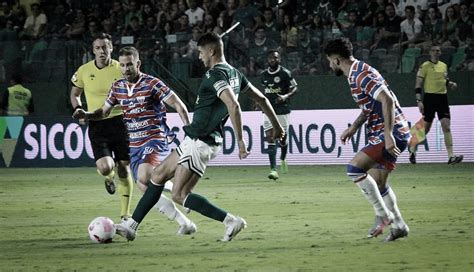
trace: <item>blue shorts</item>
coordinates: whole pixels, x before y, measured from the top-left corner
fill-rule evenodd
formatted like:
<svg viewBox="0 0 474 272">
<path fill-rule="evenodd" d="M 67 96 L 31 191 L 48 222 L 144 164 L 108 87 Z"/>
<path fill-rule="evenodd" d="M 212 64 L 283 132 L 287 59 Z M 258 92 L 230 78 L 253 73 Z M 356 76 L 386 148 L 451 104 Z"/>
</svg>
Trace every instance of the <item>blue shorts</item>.
<svg viewBox="0 0 474 272">
<path fill-rule="evenodd" d="M 389 153 L 385 148 L 385 142 L 381 136 L 381 141 L 375 145 L 370 143 L 364 147 L 361 151 L 368 155 L 372 159 L 380 164 L 378 168 L 390 170 L 394 170 L 396 165 L 397 157 Z M 402 140 L 395 138 L 396 145 L 399 149 L 401 153 L 407 148 L 408 142 L 406 139 Z"/>
<path fill-rule="evenodd" d="M 155 167 L 159 165 L 170 153 L 167 142 L 165 143 L 158 141 L 149 141 L 144 145 L 140 147 L 136 148 L 130 148 L 130 166 L 134 180 L 137 181 L 138 175 L 138 169 L 140 164 L 144 163 L 148 163 Z"/>
</svg>

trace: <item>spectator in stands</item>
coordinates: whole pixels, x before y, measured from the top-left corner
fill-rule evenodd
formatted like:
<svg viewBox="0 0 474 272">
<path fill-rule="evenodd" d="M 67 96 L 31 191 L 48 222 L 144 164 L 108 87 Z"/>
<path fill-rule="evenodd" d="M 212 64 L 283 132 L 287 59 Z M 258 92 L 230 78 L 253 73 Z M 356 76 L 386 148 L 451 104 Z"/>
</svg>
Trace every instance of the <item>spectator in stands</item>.
<svg viewBox="0 0 474 272">
<path fill-rule="evenodd" d="M 133 36 L 134 43 L 136 43 L 139 39 L 142 33 L 142 27 L 140 26 L 139 19 L 138 17 L 132 17 L 130 20 L 130 22 L 125 28 L 122 33 L 122 36 Z"/>
<path fill-rule="evenodd" d="M 186 6 L 185 7 L 184 11 L 180 11 L 176 10 L 172 12 L 171 5 L 169 0 L 159 2 L 155 5 L 157 5 L 156 10 L 158 10 L 157 19 L 158 17 L 158 22 L 162 22 L 167 21 L 175 22 L 179 17 L 187 8 Z M 180 4 L 181 3 L 185 0 L 180 0 Z M 185 1 L 183 5 L 187 5 L 185 3 Z"/>
<path fill-rule="evenodd" d="M 201 26 L 202 23 L 204 18 L 204 13 L 205 13 L 203 9 L 197 5 L 196 0 L 187 0 L 187 2 L 189 7 L 185 12 L 185 13 L 188 17 L 189 21 L 188 22 L 191 27 L 196 26 Z"/>
<path fill-rule="evenodd" d="M 10 85 L 4 93 L 2 100 L 2 104 L 0 107 L 0 114 L 15 115 L 19 115 L 24 116 L 29 115 L 34 112 L 34 107 L 32 95 L 30 90 L 26 88 L 22 85 L 22 75 L 16 74 L 11 77 L 10 82 L 9 80 Z"/>
<path fill-rule="evenodd" d="M 101 28 L 98 22 L 94 21 L 89 21 L 88 26 L 88 30 L 84 33 L 84 37 L 83 39 L 86 46 L 87 46 L 86 51 L 89 51 L 90 46 L 98 35 L 101 33 L 102 33 Z"/>
<path fill-rule="evenodd" d="M 267 37 L 279 43 L 281 38 L 280 35 L 280 26 L 276 20 L 272 9 L 270 8 L 265 8 L 263 12 L 263 27 L 265 28 L 266 34 Z"/>
<path fill-rule="evenodd" d="M 232 26 L 232 22 L 234 21 L 234 16 L 237 10 L 238 4 L 235 2 L 239 0 L 228 0 L 227 2 L 227 6 L 226 10 L 221 12 L 219 16 L 217 25 L 221 27 L 224 31 L 230 27 Z"/>
<path fill-rule="evenodd" d="M 221 34 L 223 32 L 221 28 L 215 24 L 217 20 L 213 19 L 215 18 L 210 14 L 206 14 L 204 17 L 204 21 L 203 26 L 202 28 L 204 33 L 213 32 L 217 34 Z"/>
<path fill-rule="evenodd" d="M 283 22 L 283 26 L 281 32 L 281 47 L 284 53 L 284 54 L 288 54 L 297 50 L 298 32 L 298 30 L 294 24 L 292 16 L 288 15 L 284 15 Z"/>
<path fill-rule="evenodd" d="M 87 25 L 86 18 L 84 13 L 82 9 L 77 9 L 76 12 L 75 17 L 72 22 L 70 26 L 69 24 L 66 25 L 67 29 L 65 33 L 66 38 L 70 40 L 82 40 L 84 32 L 86 31 Z"/>
<path fill-rule="evenodd" d="M 87 21 L 100 21 L 102 18 L 104 13 L 103 13 L 101 5 L 97 3 L 95 3 L 89 6 L 88 7 L 87 14 L 86 19 L 87 17 Z"/>
<path fill-rule="evenodd" d="M 458 32 L 459 39 L 461 43 L 461 45 L 467 45 L 468 41 L 473 38 L 472 35 L 473 28 L 474 18 L 473 16 L 469 14 L 469 8 L 468 4 L 464 2 L 460 4 L 460 16 L 456 27 Z"/>
<path fill-rule="evenodd" d="M 240 4 L 234 14 L 234 22 L 240 22 L 246 33 L 246 35 L 252 35 L 255 31 L 258 26 L 262 24 L 260 14 L 256 8 L 252 5 L 248 4 L 248 0 L 240 0 Z"/>
<path fill-rule="evenodd" d="M 316 14 L 321 17 L 323 21 L 323 25 L 325 25 L 331 22 L 331 18 L 336 17 L 336 8 L 328 1 L 330 0 L 321 0 L 319 4 L 316 8 L 314 12 L 315 16 Z"/>
<path fill-rule="evenodd" d="M 137 42 L 137 49 L 139 50 L 142 57 L 143 61 L 146 61 L 153 57 L 160 44 L 164 42 L 162 38 L 162 34 L 157 23 L 156 17 L 153 15 L 149 15 L 151 16 L 146 17 L 146 23 L 143 29 Z"/>
<path fill-rule="evenodd" d="M 313 16 L 313 20 L 312 23 L 310 27 L 310 35 L 312 40 L 317 43 L 324 47 L 324 27 L 322 19 L 320 15 L 316 14 Z"/>
<path fill-rule="evenodd" d="M 345 24 L 341 24 L 342 28 L 342 31 L 345 37 L 349 38 L 349 39 L 352 43 L 354 45 L 354 51 L 356 47 L 361 46 L 356 43 L 357 39 L 357 29 L 355 29 L 359 26 L 363 26 L 358 22 L 357 11 L 355 10 L 350 10 L 347 17 L 347 21 Z"/>
<path fill-rule="evenodd" d="M 321 45 L 313 39 L 311 39 L 310 30 L 304 28 L 300 28 L 298 32 L 298 42 L 299 62 L 296 69 L 291 72 L 295 75 L 316 75 L 320 69 L 318 60 L 321 58 L 319 50 L 321 47 Z"/>
<path fill-rule="evenodd" d="M 54 37 L 63 37 L 67 29 L 66 24 L 70 23 L 69 21 L 68 10 L 67 10 L 65 5 L 61 3 L 59 3 L 55 6 L 53 15 L 50 19 L 48 23 L 48 33 Z"/>
<path fill-rule="evenodd" d="M 412 6 L 406 6 L 405 10 L 406 18 L 400 25 L 402 35 L 400 44 L 393 45 L 396 47 L 400 46 L 401 48 L 410 47 L 414 47 L 416 43 L 418 43 L 422 38 L 423 23 L 417 18 L 415 18 L 415 8 Z"/>
<path fill-rule="evenodd" d="M 455 46 L 457 47 L 459 43 L 459 38 L 456 29 L 458 22 L 459 16 L 455 9 L 454 10 L 454 6 L 450 6 L 446 9 L 443 24 L 443 36 L 441 40 L 442 44 L 442 46 Z"/>
<path fill-rule="evenodd" d="M 415 18 L 421 19 L 422 12 L 428 10 L 428 4 L 429 0 L 402 0 L 398 2 L 397 8 L 399 12 L 399 15 L 403 15 L 403 11 L 406 11 L 406 7 L 409 6 L 413 6 L 415 9 Z"/>
<path fill-rule="evenodd" d="M 428 9 L 426 18 L 423 25 L 423 36 L 424 40 L 420 43 L 416 45 L 424 50 L 422 51 L 430 51 L 433 42 L 437 42 L 441 40 L 442 36 L 443 22 L 439 15 L 439 11 L 436 6 L 432 6 Z"/>
<path fill-rule="evenodd" d="M 254 35 L 254 39 L 249 42 L 248 50 L 249 56 L 249 63 L 246 67 L 244 73 L 249 76 L 256 76 L 260 74 L 266 67 L 266 58 L 269 50 L 278 48 L 278 43 L 270 38 L 267 37 L 265 29 L 263 26 L 258 26 L 256 30 Z"/>
<path fill-rule="evenodd" d="M 110 16 L 109 17 L 113 23 L 117 28 L 121 32 L 125 26 L 125 13 L 122 2 L 119 0 L 117 0 L 113 2 L 112 8 L 110 12 Z"/>
<path fill-rule="evenodd" d="M 378 1 L 374 0 L 367 0 L 367 4 L 364 10 L 365 10 L 365 12 L 362 18 L 363 24 L 366 26 L 373 26 L 375 22 L 376 18 L 376 14 L 378 10 L 379 12 L 379 6 Z"/>
<path fill-rule="evenodd" d="M 182 57 L 187 58 L 191 60 L 196 62 L 200 61 L 199 58 L 199 53 L 197 43 L 202 34 L 203 33 L 199 27 L 195 26 L 194 28 L 193 26 L 192 34 L 191 38 L 186 45 L 181 48 L 180 48 L 182 56 Z"/>
<path fill-rule="evenodd" d="M 175 31 L 178 32 L 189 34 L 193 33 L 192 32 L 192 29 L 189 23 L 189 19 L 187 14 L 183 13 L 182 13 L 179 18 L 177 23 L 175 27 Z"/>
<path fill-rule="evenodd" d="M 206 15 L 210 15 L 215 19 L 217 19 L 219 16 L 220 12 L 224 10 L 225 10 L 225 6 L 221 6 L 221 7 L 217 6 L 217 3 L 216 3 L 211 0 L 203 0 L 202 3 L 202 8 L 204 11 Z M 222 7 L 222 10 L 221 9 Z M 204 19 L 205 21 L 205 18 Z"/>
<path fill-rule="evenodd" d="M 130 25 L 131 23 L 132 18 L 136 17 L 138 19 L 139 25 L 142 25 L 143 23 L 142 13 L 138 6 L 137 2 L 135 0 L 131 0 L 126 6 L 125 20 L 124 22 L 126 26 Z"/>
<path fill-rule="evenodd" d="M 101 23 L 104 33 L 108 33 L 112 38 L 112 42 L 114 46 L 118 45 L 120 42 L 121 37 L 121 33 L 117 31 L 117 29 L 112 20 L 108 18 L 105 18 Z"/>
<path fill-rule="evenodd" d="M 17 16 L 13 11 L 7 1 L 3 1 L 2 3 L 1 1 L 0 20 L 0 24 L 2 23 L 6 23 L 7 20 L 9 20 L 13 23 L 13 27 L 15 27 L 15 25 L 18 29 L 20 26 L 19 18 Z"/>
<path fill-rule="evenodd" d="M 155 11 L 150 3 L 144 3 L 141 9 L 141 16 L 142 20 L 146 23 L 148 18 L 153 16 L 156 21 L 156 15 L 155 17 L 156 12 Z"/>
<path fill-rule="evenodd" d="M 22 60 L 21 43 L 16 29 L 14 29 L 14 23 L 11 18 L 5 21 L 0 23 L 0 44 L 2 48 L 0 51 L 3 55 L 1 59 L 3 59 L 3 63 L 5 72 L 5 81 L 8 82 L 12 76 L 16 74 L 21 74 L 22 66 Z"/>
<path fill-rule="evenodd" d="M 310 24 L 311 24 L 313 17 L 313 12 L 315 7 L 316 1 L 297 1 L 296 17 L 295 21 L 297 25 L 306 26 Z M 294 9 L 294 6 L 290 8 Z"/>
<path fill-rule="evenodd" d="M 375 42 L 371 47 L 371 49 L 382 48 L 388 49 L 392 48 L 394 44 L 398 43 L 400 37 L 401 27 L 402 18 L 396 14 L 394 6 L 391 4 L 385 5 L 385 11 L 386 17 L 385 24 L 383 28 L 378 30 Z"/>
<path fill-rule="evenodd" d="M 31 5 L 31 9 L 32 15 L 28 16 L 25 22 L 23 31 L 20 36 L 24 39 L 29 39 L 36 40 L 43 37 L 47 31 L 47 19 L 46 15 L 42 11 L 40 5 L 36 3 Z"/>
</svg>

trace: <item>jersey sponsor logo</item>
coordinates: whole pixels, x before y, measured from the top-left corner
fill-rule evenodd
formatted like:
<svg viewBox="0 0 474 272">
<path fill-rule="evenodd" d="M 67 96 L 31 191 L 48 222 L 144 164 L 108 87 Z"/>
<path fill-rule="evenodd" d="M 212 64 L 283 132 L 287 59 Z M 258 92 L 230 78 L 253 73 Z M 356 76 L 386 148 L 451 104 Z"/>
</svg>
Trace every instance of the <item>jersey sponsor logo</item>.
<svg viewBox="0 0 474 272">
<path fill-rule="evenodd" d="M 135 98 L 129 99 L 124 99 L 120 100 L 120 105 L 123 106 L 131 105 L 136 104 L 140 104 L 145 102 L 146 97 L 142 96 L 140 96 Z"/>
<path fill-rule="evenodd" d="M 138 114 L 146 111 L 146 109 L 142 107 L 136 107 L 138 108 L 134 108 L 128 111 L 129 114 Z"/>
<path fill-rule="evenodd" d="M 133 130 L 140 129 L 149 125 L 148 119 L 143 121 L 138 122 L 132 121 L 134 122 L 129 122 L 127 123 L 127 127 L 129 130 Z"/>
<path fill-rule="evenodd" d="M 274 84 L 270 84 L 269 87 L 265 88 L 265 93 L 268 94 L 274 93 L 279 94 L 281 92 L 281 88 L 278 87 L 274 88 L 273 89 Z"/>
<path fill-rule="evenodd" d="M 129 133 L 129 138 L 131 139 L 135 139 L 142 138 L 147 136 L 147 132 L 145 131 L 139 131 L 137 132 Z"/>
</svg>

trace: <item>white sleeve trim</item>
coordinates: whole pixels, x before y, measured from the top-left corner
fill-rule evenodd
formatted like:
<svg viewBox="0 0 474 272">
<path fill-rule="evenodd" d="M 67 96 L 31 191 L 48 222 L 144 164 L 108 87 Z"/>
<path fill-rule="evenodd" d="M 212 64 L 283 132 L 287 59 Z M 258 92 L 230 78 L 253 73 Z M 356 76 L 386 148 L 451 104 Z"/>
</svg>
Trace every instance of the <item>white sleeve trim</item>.
<svg viewBox="0 0 474 272">
<path fill-rule="evenodd" d="M 223 80 L 217 80 L 213 85 L 213 86 L 217 93 L 217 96 L 221 96 L 219 95 L 226 89 L 231 89 L 230 85 L 226 82 Z"/>
<path fill-rule="evenodd" d="M 387 91 L 387 94 L 389 93 L 388 90 L 389 91 L 386 85 L 384 84 L 383 84 L 377 88 L 373 93 L 373 98 L 376 99 L 377 99 L 377 96 L 381 93 L 379 92 L 386 91 Z"/>
</svg>

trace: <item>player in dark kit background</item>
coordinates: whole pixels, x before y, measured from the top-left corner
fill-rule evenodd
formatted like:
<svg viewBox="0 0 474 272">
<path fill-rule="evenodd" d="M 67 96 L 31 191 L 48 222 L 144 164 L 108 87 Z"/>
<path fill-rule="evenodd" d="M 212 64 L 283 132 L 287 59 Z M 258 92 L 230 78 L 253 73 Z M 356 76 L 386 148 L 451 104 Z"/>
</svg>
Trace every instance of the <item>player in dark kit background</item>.
<svg viewBox="0 0 474 272">
<path fill-rule="evenodd" d="M 281 58 L 280 53 L 276 50 L 269 50 L 267 57 L 268 68 L 260 74 L 261 82 L 264 89 L 264 94 L 270 102 L 277 116 L 277 118 L 287 134 L 289 129 L 291 108 L 290 103 L 290 98 L 298 91 L 297 84 L 290 71 L 281 65 Z M 279 177 L 276 166 L 277 143 L 273 137 L 273 127 L 267 116 L 264 113 L 263 120 L 263 125 L 268 146 L 268 151 L 271 171 L 268 176 L 269 179 L 277 180 Z M 280 169 L 282 173 L 288 173 L 288 165 L 286 159 L 288 148 L 288 137 L 286 137 L 285 141 L 280 144 L 281 151 L 280 160 Z"/>
</svg>

